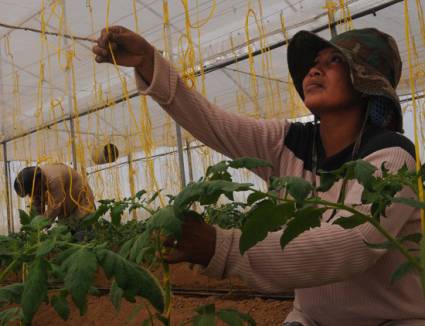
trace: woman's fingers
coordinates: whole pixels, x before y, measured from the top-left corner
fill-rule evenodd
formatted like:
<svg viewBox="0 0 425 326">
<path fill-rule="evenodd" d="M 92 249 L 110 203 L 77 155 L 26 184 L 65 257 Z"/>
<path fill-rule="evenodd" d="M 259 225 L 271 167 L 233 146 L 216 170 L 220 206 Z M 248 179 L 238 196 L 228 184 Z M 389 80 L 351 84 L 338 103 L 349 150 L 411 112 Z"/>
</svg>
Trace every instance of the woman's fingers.
<svg viewBox="0 0 425 326">
<path fill-rule="evenodd" d="M 178 263 L 182 262 L 186 262 L 188 259 L 187 254 L 184 252 L 178 249 L 171 249 L 170 253 L 167 254 L 163 256 L 164 261 L 170 264 Z"/>
<path fill-rule="evenodd" d="M 107 57 L 109 54 L 109 52 L 104 48 L 99 47 L 101 46 L 96 45 L 94 46 L 93 46 L 92 50 L 95 55 L 102 57 Z"/>
</svg>

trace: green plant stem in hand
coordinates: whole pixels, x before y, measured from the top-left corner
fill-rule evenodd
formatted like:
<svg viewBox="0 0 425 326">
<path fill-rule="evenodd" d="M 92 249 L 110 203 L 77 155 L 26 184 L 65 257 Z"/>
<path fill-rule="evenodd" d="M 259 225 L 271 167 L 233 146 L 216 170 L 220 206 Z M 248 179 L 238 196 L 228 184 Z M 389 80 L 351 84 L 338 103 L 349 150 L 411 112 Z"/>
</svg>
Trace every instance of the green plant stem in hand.
<svg viewBox="0 0 425 326">
<path fill-rule="evenodd" d="M 161 241 L 161 235 L 159 231 L 155 231 L 156 233 L 156 249 L 160 259 L 162 268 L 163 276 L 162 278 L 163 282 L 162 286 L 165 294 L 165 301 L 164 316 L 167 321 L 167 326 L 171 325 L 171 299 L 172 295 L 171 290 L 170 275 L 169 264 L 165 260 L 163 256 L 163 250 L 166 250 L 163 246 L 163 241 Z"/>
</svg>

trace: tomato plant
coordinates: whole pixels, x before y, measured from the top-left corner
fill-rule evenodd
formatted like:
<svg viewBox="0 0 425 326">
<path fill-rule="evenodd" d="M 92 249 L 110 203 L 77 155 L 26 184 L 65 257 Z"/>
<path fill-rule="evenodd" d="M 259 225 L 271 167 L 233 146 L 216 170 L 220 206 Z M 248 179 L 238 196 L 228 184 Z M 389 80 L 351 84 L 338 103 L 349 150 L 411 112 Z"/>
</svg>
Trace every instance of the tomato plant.
<svg viewBox="0 0 425 326">
<path fill-rule="evenodd" d="M 162 258 L 169 248 L 164 248 L 163 240 L 170 236 L 178 239 L 181 235 L 181 225 L 187 215 L 197 216 L 208 222 L 224 228 L 241 228 L 240 251 L 242 255 L 250 248 L 266 238 L 268 233 L 283 229 L 280 244 L 282 249 L 295 238 L 311 228 L 320 227 L 322 215 L 329 210 L 345 213 L 333 222 L 344 228 L 353 228 L 365 223 L 371 223 L 387 240 L 382 243 L 367 243 L 369 247 L 400 251 L 407 260 L 393 273 L 392 280 L 396 281 L 412 270 L 418 272 L 425 292 L 425 241 L 422 234 L 417 233 L 395 238 L 386 231 L 380 223 L 390 205 L 397 203 L 424 209 L 425 203 L 415 198 L 400 198 L 395 195 L 406 186 L 418 193 L 417 174 L 404 167 L 396 173 L 390 173 L 383 164 L 379 169 L 362 160 L 348 162 L 336 171 L 322 172 L 320 185 L 316 191 L 326 192 L 338 181 L 345 183 L 351 180 L 358 182 L 363 188 L 360 205 L 370 205 L 370 212 L 360 211 L 356 205 L 349 205 L 344 202 L 344 196 L 337 202 L 329 202 L 317 196 L 312 184 L 299 177 L 275 177 L 270 179 L 268 191 L 257 191 L 252 184 L 234 182 L 229 169 L 247 168 L 252 169 L 270 168 L 270 163 L 254 158 L 242 158 L 232 161 L 223 161 L 208 168 L 204 177 L 187 185 L 181 192 L 174 196 L 169 196 L 169 203 L 163 207 L 154 206 L 159 192 L 151 194 L 141 191 L 133 197 L 100 200 L 97 210 L 83 220 L 78 230 L 74 235 L 66 225 L 54 224 L 45 217 L 20 211 L 21 231 L 16 234 L 0 237 L 0 282 L 6 280 L 11 273 L 18 272 L 22 275 L 22 282 L 7 285 L 0 288 L 0 320 L 4 325 L 13 320 L 20 320 L 29 325 L 42 302 L 50 304 L 65 321 L 69 315 L 68 299 L 72 300 L 82 316 L 87 310 L 87 295 L 97 292 L 93 284 L 94 273 L 101 268 L 111 281 L 110 298 L 117 310 L 122 300 L 135 301 L 136 297 L 143 297 L 155 310 L 142 325 L 152 325 L 155 319 L 166 325 L 171 325 L 171 303 L 172 297 L 168 265 Z M 229 325 L 256 324 L 249 316 L 233 310 L 217 310 L 212 305 L 198 308 L 190 322 L 195 325 L 212 325 L 219 320 Z M 147 211 L 149 218 L 142 220 L 131 220 L 123 222 L 123 215 L 139 214 L 139 210 Z M 249 192 L 246 202 L 234 201 L 237 192 Z M 162 268 L 163 279 L 160 283 L 149 270 Z M 50 283 L 61 284 L 57 289 L 49 290 Z M 227 204 L 218 204 L 222 196 L 227 197 Z M 82 232 L 83 236 L 75 237 L 78 232 Z M 425 174 L 425 167 L 420 174 Z"/>
</svg>

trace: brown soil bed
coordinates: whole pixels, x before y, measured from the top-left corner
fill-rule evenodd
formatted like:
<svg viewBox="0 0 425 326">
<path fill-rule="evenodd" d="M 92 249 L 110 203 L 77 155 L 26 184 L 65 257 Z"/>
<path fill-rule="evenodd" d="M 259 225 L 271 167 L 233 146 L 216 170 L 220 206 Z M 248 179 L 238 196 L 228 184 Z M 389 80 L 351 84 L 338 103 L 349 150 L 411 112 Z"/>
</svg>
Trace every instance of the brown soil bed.
<svg viewBox="0 0 425 326">
<path fill-rule="evenodd" d="M 188 288 L 200 288 L 223 289 L 234 289 L 247 288 L 241 279 L 235 278 L 220 280 L 201 275 L 199 273 L 196 269 L 189 264 L 185 263 L 179 263 L 181 264 L 170 265 L 170 276 L 171 282 L 175 287 Z"/>
<path fill-rule="evenodd" d="M 88 313 L 84 316 L 79 316 L 78 310 L 71 305 L 71 313 L 68 320 L 64 321 L 56 314 L 51 306 L 42 306 L 33 321 L 33 326 L 57 326 L 61 325 L 76 326 L 84 326 L 88 325 L 99 326 L 105 326 L 140 325 L 142 321 L 149 317 L 144 309 L 140 309 L 140 300 L 133 304 L 123 301 L 120 311 L 116 312 L 107 295 L 101 297 L 90 297 L 88 301 Z M 189 320 L 195 314 L 194 309 L 202 305 L 214 303 L 217 309 L 224 308 L 229 308 L 236 309 L 241 312 L 249 313 L 256 321 L 258 326 L 268 326 L 281 325 L 289 312 L 292 308 L 292 302 L 271 300 L 255 299 L 231 299 L 211 297 L 201 298 L 173 296 L 172 325 L 178 325 L 182 322 Z M 135 313 L 134 319 L 129 321 L 129 316 Z M 224 325 L 219 323 L 216 325 Z"/>
<path fill-rule="evenodd" d="M 270 299 L 252 298 L 239 294 L 251 290 L 238 278 L 222 280 L 217 280 L 201 275 L 188 264 L 183 263 L 170 266 L 171 282 L 174 288 L 181 289 L 193 289 L 212 290 L 216 289 L 234 291 L 227 295 L 204 297 L 194 297 L 177 295 L 173 295 L 172 325 L 179 325 L 183 322 L 191 319 L 195 314 L 194 309 L 203 305 L 214 303 L 217 309 L 224 308 L 231 308 L 251 315 L 259 326 L 268 326 L 281 325 L 292 307 L 292 301 L 282 301 Z M 33 325 L 43 326 L 54 325 L 84 326 L 89 325 L 103 326 L 140 325 L 142 321 L 148 318 L 147 312 L 142 306 L 140 300 L 133 304 L 128 302 L 123 299 L 120 311 L 116 313 L 108 294 L 98 297 L 92 296 L 88 298 L 88 311 L 85 316 L 80 316 L 78 310 L 70 303 L 71 313 L 69 319 L 65 322 L 59 317 L 51 306 L 45 305 L 41 306 L 33 321 Z M 95 286 L 102 288 L 110 288 L 110 282 L 100 269 L 95 276 Z M 156 273 L 160 280 L 160 273 Z M 216 325 L 225 325 L 220 322 Z M 158 322 L 154 325 L 162 325 Z"/>
<path fill-rule="evenodd" d="M 246 289 L 246 287 L 241 279 L 235 278 L 220 280 L 211 278 L 199 274 L 196 270 L 196 268 L 186 263 L 179 263 L 181 264 L 170 265 L 170 281 L 174 287 L 195 289 L 199 288 L 206 289 Z M 110 288 L 111 282 L 106 277 L 106 276 L 100 268 L 95 275 L 95 286 L 102 288 Z M 154 275 L 161 281 L 161 272 L 154 272 Z"/>
</svg>

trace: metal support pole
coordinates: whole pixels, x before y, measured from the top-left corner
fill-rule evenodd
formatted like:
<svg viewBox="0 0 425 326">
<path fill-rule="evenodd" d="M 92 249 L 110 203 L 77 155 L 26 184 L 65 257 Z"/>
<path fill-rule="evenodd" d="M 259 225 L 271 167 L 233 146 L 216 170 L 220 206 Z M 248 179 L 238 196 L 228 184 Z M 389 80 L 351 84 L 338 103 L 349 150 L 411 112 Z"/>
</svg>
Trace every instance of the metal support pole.
<svg viewBox="0 0 425 326">
<path fill-rule="evenodd" d="M 6 202 L 7 212 L 7 220 L 8 234 L 10 234 L 14 232 L 13 218 L 12 213 L 11 197 L 10 190 L 10 175 L 9 166 L 7 158 L 7 146 L 5 142 L 3 144 L 3 154 L 4 166 L 5 180 L 6 198 L 7 204 Z"/>
<path fill-rule="evenodd" d="M 192 182 L 194 181 L 193 170 L 193 165 L 191 151 L 190 143 L 187 139 L 186 141 L 186 149 L 188 165 L 189 175 L 189 181 Z"/>
<path fill-rule="evenodd" d="M 130 152 L 127 157 L 128 169 L 128 174 L 130 191 L 131 197 L 134 197 L 136 195 L 136 191 L 134 179 L 135 171 L 133 166 L 133 162 L 132 155 Z M 133 210 L 132 212 L 132 216 L 135 221 L 137 219 L 136 210 Z"/>
<path fill-rule="evenodd" d="M 71 143 L 72 151 L 72 158 L 73 166 L 76 171 L 78 167 L 77 164 L 77 159 L 76 140 L 74 123 L 72 114 L 73 112 L 72 107 L 73 109 L 72 90 L 72 79 L 71 72 L 68 67 L 67 74 L 67 78 L 68 100 L 68 110 L 70 118 Z M 66 4 L 64 0 L 62 0 L 64 23 L 65 28 L 67 28 L 66 9 Z M 66 48 L 68 48 L 69 44 L 69 40 L 66 38 L 64 38 L 64 43 Z M 85 175 L 84 172 L 83 175 Z"/>
</svg>

